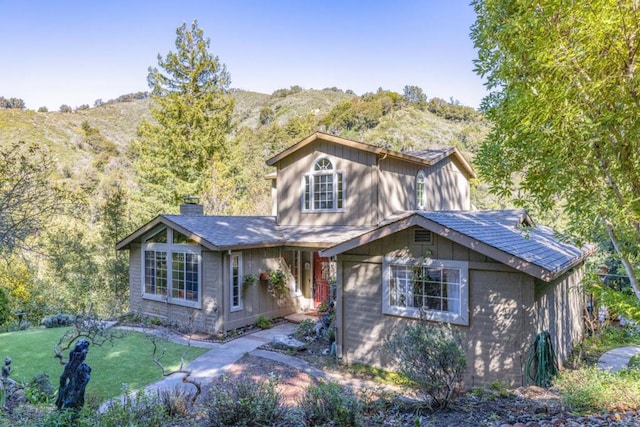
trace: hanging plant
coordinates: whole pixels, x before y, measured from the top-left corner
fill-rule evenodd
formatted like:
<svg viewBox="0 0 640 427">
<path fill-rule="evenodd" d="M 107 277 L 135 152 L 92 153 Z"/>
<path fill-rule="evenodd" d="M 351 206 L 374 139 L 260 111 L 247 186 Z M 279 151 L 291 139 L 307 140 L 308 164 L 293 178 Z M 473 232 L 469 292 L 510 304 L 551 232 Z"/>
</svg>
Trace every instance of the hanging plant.
<svg viewBox="0 0 640 427">
<path fill-rule="evenodd" d="M 269 291 L 272 295 L 281 298 L 285 296 L 287 290 L 287 286 L 286 286 L 288 279 L 287 275 L 282 270 L 278 269 L 279 270 L 273 270 L 268 272 L 267 283 Z"/>
<path fill-rule="evenodd" d="M 242 298 L 244 299 L 246 296 L 247 291 L 250 286 L 254 285 L 258 278 L 256 275 L 250 274 L 246 274 L 248 275 L 243 276 L 242 287 Z"/>
</svg>

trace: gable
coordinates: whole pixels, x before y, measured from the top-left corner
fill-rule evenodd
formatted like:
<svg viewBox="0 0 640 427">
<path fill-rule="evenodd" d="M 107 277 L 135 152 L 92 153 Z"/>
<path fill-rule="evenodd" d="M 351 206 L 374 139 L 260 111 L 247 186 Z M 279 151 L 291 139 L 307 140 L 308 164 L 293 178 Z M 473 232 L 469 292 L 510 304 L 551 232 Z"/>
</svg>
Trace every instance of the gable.
<svg viewBox="0 0 640 427">
<path fill-rule="evenodd" d="M 531 221 L 523 211 L 505 211 L 459 212 L 448 212 L 409 212 L 390 219 L 375 229 L 323 251 L 322 256 L 334 256 L 414 226 L 418 226 L 510 267 L 547 282 L 553 280 L 580 263 L 593 252 L 593 247 L 579 248 L 574 245 L 560 241 L 553 231 L 547 227 L 537 226 L 530 228 L 519 227 L 523 220 Z"/>
<path fill-rule="evenodd" d="M 391 157 L 399 159 L 403 161 L 424 166 L 430 166 L 436 164 L 446 158 L 452 158 L 468 179 L 477 177 L 475 172 L 471 166 L 455 147 L 425 149 L 421 151 L 400 152 L 352 140 L 320 132 L 316 132 L 269 159 L 266 162 L 268 166 L 274 166 L 298 151 L 303 149 L 313 143 L 320 141 L 324 141 L 339 145 L 344 148 L 348 148 L 365 153 L 369 153 L 381 158 Z"/>
</svg>

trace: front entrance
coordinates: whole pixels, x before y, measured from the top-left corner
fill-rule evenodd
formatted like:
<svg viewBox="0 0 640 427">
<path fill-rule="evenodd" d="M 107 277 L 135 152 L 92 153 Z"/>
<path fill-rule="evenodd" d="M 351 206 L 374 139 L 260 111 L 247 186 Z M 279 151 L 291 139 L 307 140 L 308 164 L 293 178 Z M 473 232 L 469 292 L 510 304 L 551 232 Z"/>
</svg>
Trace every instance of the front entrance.
<svg viewBox="0 0 640 427">
<path fill-rule="evenodd" d="M 319 256 L 317 252 L 314 252 L 313 257 L 314 264 L 313 265 L 313 289 L 314 307 L 318 307 L 323 302 L 329 302 L 330 296 L 330 283 L 332 276 L 332 270 L 329 258 Z"/>
</svg>

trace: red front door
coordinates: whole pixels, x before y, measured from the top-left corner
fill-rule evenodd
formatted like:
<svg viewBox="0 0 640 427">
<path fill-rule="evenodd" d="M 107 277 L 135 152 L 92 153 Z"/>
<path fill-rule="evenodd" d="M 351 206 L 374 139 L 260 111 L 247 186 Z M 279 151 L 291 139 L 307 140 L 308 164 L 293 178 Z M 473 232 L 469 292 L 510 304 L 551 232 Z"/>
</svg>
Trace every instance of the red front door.
<svg viewBox="0 0 640 427">
<path fill-rule="evenodd" d="M 329 258 L 323 257 L 319 257 L 317 252 L 314 252 L 313 257 L 314 261 L 313 270 L 313 287 L 314 307 L 318 307 L 323 302 L 329 302 L 330 296 L 330 285 L 329 281 L 331 276 L 331 271 Z"/>
</svg>

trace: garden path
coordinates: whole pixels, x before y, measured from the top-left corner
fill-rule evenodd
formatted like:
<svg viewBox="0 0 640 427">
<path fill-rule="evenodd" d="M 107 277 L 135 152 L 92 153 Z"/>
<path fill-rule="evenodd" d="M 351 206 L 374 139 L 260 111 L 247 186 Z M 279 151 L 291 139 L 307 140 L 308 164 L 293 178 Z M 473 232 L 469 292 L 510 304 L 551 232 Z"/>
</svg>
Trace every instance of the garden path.
<svg viewBox="0 0 640 427">
<path fill-rule="evenodd" d="M 617 371 L 626 368 L 631 357 L 637 354 L 640 354 L 640 346 L 636 345 L 631 346 L 627 346 L 616 348 L 605 353 L 598 359 L 598 367 L 603 370 Z"/>
</svg>

